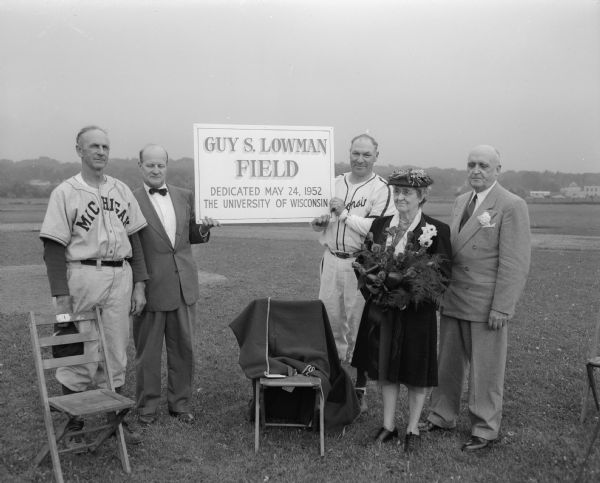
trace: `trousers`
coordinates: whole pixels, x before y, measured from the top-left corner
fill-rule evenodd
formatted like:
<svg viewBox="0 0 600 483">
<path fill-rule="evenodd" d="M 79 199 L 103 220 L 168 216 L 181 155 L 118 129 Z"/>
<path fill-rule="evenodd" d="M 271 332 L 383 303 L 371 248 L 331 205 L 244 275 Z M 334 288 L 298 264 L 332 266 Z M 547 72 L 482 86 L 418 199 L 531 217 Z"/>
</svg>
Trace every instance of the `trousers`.
<svg viewBox="0 0 600 483">
<path fill-rule="evenodd" d="M 321 262 L 319 298 L 325 305 L 336 345 L 339 358 L 342 362 L 351 362 L 357 334 L 365 302 L 363 296 L 357 288 L 357 279 L 352 264 L 355 259 L 351 257 L 346 259 L 337 258 L 326 249 Z"/>
<path fill-rule="evenodd" d="M 194 372 L 193 330 L 195 318 L 195 304 L 187 306 L 182 298 L 178 309 L 166 312 L 153 312 L 145 311 L 133 320 L 133 334 L 136 351 L 136 394 L 137 404 L 140 414 L 155 414 L 160 403 L 161 391 L 161 361 L 163 342 L 166 347 L 167 363 L 167 401 L 169 410 L 176 412 L 191 412 L 192 385 Z"/>
<path fill-rule="evenodd" d="M 121 387 L 125 381 L 127 358 L 127 349 L 129 338 L 132 285 L 132 273 L 130 265 L 125 261 L 122 267 L 95 266 L 83 265 L 77 262 L 67 263 L 67 278 L 70 294 L 73 300 L 73 312 L 90 311 L 95 305 L 100 305 L 107 348 L 107 364 L 112 376 L 115 387 Z M 56 372 L 57 380 L 72 391 L 83 391 L 92 385 L 106 387 L 104 369 L 97 362 L 83 365 L 58 368 Z M 98 342 L 84 342 L 84 353 L 92 353 L 99 350 Z M 78 327 L 80 332 L 90 331 L 90 322 L 79 322 Z"/>
<path fill-rule="evenodd" d="M 450 428 L 454 427 L 458 417 L 463 386 L 468 370 L 469 382 L 468 406 L 472 435 L 492 440 L 498 437 L 502 415 L 503 393 L 507 348 L 507 325 L 499 330 L 490 330 L 486 322 L 472 322 L 442 315 L 440 322 L 440 337 L 438 361 L 438 386 L 432 390 L 429 421 L 441 427 Z"/>
</svg>

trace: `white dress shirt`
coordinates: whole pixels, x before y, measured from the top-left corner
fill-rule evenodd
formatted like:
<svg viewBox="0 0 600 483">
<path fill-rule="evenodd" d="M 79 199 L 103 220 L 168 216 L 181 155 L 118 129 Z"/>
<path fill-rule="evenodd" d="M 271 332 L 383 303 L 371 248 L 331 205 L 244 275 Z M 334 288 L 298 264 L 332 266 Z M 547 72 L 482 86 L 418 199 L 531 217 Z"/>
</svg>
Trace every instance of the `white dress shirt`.
<svg viewBox="0 0 600 483">
<path fill-rule="evenodd" d="M 477 193 L 473 190 L 469 199 L 469 204 L 476 193 L 477 197 L 477 198 L 475 206 L 473 212 L 474 213 L 484 201 L 486 197 L 497 182 L 498 181 L 494 181 L 494 182 L 490 187 L 485 190 L 481 192 Z"/>
<path fill-rule="evenodd" d="M 175 212 L 169 191 L 164 196 L 158 193 L 149 194 L 150 187 L 144 183 L 144 187 L 160 219 L 170 241 L 173 247 L 175 243 L 176 227 L 176 217 Z M 158 189 L 167 189 L 164 184 Z"/>
</svg>

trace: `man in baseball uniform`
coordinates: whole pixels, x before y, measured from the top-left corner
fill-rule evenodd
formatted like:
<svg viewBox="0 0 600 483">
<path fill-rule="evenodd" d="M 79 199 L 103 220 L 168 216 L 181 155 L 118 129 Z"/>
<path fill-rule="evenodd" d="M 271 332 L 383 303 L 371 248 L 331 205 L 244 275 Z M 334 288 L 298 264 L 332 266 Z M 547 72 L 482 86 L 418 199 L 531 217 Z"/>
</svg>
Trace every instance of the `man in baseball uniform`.
<svg viewBox="0 0 600 483">
<path fill-rule="evenodd" d="M 394 207 L 387 182 L 372 170 L 378 156 L 378 144 L 374 138 L 367 134 L 361 134 L 352 139 L 350 149 L 350 163 L 351 171 L 336 177 L 334 198 L 330 201 L 330 213 L 314 219 L 311 224 L 315 231 L 322 231 L 320 242 L 325 248 L 321 264 L 320 288 L 319 296 L 326 308 L 335 340 L 340 360 L 350 362 L 365 301 L 357 286 L 357 280 L 352 264 L 355 259 L 354 254 L 360 249 L 366 235 L 370 229 L 373 219 L 393 214 Z M 366 410 L 366 374 L 357 373 L 356 388 L 361 405 L 361 410 Z"/>
<path fill-rule="evenodd" d="M 124 183 L 103 173 L 108 161 L 110 145 L 106 131 L 96 126 L 83 127 L 76 137 L 76 150 L 82 162 L 80 173 L 62 182 L 52 191 L 40 234 L 44 247 L 44 256 L 52 295 L 55 299 L 57 313 L 76 312 L 90 310 L 97 305 L 101 306 L 107 346 L 107 364 L 112 374 L 116 390 L 120 392 L 125 380 L 130 313 L 139 314 L 145 305 L 144 287 L 147 276 L 141 245 L 136 233 L 146 226 L 146 221 L 132 192 Z M 96 363 L 57 369 L 56 376 L 66 394 L 83 391 L 93 384 L 105 385 L 105 378 L 101 367 Z M 127 441 L 131 443 L 141 442 L 138 434 L 125 430 Z M 83 420 L 77 419 L 69 423 L 70 429 L 83 428 Z M 98 351 L 97 343 L 85 342 L 85 351 Z M 90 327 L 83 327 L 81 322 L 78 330 L 85 331 Z"/>
</svg>

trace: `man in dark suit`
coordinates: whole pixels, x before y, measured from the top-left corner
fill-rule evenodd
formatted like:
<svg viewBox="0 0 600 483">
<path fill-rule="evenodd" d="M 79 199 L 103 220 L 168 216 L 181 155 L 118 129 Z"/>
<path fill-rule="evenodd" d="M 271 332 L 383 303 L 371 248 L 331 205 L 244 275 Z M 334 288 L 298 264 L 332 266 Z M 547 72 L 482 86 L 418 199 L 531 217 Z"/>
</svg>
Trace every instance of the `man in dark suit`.
<svg viewBox="0 0 600 483">
<path fill-rule="evenodd" d="M 208 242 L 211 228 L 220 224 L 216 221 L 206 217 L 201 224 L 196 224 L 193 193 L 189 190 L 166 184 L 168 154 L 161 145 L 148 145 L 139 152 L 139 165 L 145 185 L 133 192 L 148 223 L 147 227 L 139 233 L 149 278 L 146 283 L 146 305 L 144 311 L 133 320 L 133 334 L 136 351 L 136 392 L 139 422 L 145 426 L 156 422 L 161 390 L 161 358 L 163 338 L 166 342 L 168 374 L 167 401 L 170 415 L 190 424 L 194 419 L 191 409 L 192 382 L 194 365 L 193 342 L 193 328 L 195 321 L 195 305 L 199 296 L 197 268 L 192 255 L 191 244 Z"/>
<path fill-rule="evenodd" d="M 502 413 L 503 389 L 507 350 L 507 337 L 508 321 L 513 317 L 516 304 L 524 288 L 530 265 L 530 227 L 527 206 L 524 200 L 503 188 L 496 180 L 501 170 L 500 155 L 493 146 L 480 145 L 469 153 L 467 164 L 468 181 L 473 190 L 458 197 L 454 204 L 451 223 L 452 265 L 452 279 L 441 305 L 440 336 L 438 363 L 439 386 L 432 391 L 431 412 L 421 430 L 451 429 L 456 426 L 464 380 L 470 367 L 468 408 L 471 422 L 471 437 L 461 448 L 466 451 L 475 451 L 486 447 L 498 437 Z"/>
</svg>

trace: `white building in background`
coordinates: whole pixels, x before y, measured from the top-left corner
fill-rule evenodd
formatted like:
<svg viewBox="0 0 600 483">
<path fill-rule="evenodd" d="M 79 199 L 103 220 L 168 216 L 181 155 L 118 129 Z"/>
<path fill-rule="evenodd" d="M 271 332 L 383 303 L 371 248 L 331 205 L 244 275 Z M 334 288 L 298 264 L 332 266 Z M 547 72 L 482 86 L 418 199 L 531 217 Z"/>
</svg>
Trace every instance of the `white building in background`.
<svg viewBox="0 0 600 483">
<path fill-rule="evenodd" d="M 574 182 L 571 182 L 567 188 L 561 188 L 560 192 L 567 198 L 585 198 L 586 196 L 585 191 Z"/>
<path fill-rule="evenodd" d="M 546 198 L 550 197 L 551 193 L 550 191 L 530 191 L 528 195 L 532 198 L 540 199 L 538 198 Z"/>
<path fill-rule="evenodd" d="M 584 186 L 583 189 L 584 192 L 586 197 L 593 197 L 595 198 L 600 197 L 600 186 Z"/>
</svg>

